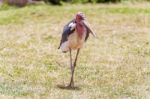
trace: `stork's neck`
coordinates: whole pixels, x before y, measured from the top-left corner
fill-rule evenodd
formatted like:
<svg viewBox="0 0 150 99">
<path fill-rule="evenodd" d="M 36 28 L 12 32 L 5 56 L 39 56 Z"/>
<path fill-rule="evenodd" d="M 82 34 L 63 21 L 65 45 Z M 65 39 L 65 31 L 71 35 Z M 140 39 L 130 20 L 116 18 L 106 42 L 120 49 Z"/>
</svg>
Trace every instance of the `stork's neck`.
<svg viewBox="0 0 150 99">
<path fill-rule="evenodd" d="M 79 37 L 82 38 L 84 33 L 85 33 L 86 30 L 83 23 L 82 24 L 82 20 L 81 22 L 76 22 L 76 30 Z"/>
</svg>

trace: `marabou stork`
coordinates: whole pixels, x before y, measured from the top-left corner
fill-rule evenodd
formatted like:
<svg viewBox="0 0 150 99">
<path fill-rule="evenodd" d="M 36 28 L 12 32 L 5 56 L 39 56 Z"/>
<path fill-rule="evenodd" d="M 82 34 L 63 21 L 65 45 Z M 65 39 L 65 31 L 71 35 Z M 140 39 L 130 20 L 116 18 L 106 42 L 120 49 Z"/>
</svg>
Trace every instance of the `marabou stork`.
<svg viewBox="0 0 150 99">
<path fill-rule="evenodd" d="M 70 59 L 71 75 L 71 79 L 69 84 L 68 87 L 74 87 L 74 72 L 80 49 L 83 47 L 84 42 L 88 39 L 89 35 L 90 32 L 95 38 L 96 36 L 94 32 L 93 32 L 88 23 L 85 16 L 82 12 L 78 12 L 73 20 L 71 21 L 66 25 L 64 27 L 61 40 L 60 43 L 60 47 L 59 45 L 58 49 L 61 49 L 64 53 L 69 51 L 70 53 Z M 77 50 L 77 51 L 74 63 L 72 63 L 72 50 Z"/>
</svg>

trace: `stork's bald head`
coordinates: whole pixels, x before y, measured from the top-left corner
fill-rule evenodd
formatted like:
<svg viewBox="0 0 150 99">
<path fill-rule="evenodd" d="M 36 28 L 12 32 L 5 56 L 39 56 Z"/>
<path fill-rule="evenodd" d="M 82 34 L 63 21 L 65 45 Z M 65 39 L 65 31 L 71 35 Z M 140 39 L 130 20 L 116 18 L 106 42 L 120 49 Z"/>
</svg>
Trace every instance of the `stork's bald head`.
<svg viewBox="0 0 150 99">
<path fill-rule="evenodd" d="M 77 22 L 79 22 L 83 20 L 85 20 L 85 16 L 84 13 L 80 12 L 79 11 L 76 15 L 76 18 L 75 18 Z"/>
</svg>

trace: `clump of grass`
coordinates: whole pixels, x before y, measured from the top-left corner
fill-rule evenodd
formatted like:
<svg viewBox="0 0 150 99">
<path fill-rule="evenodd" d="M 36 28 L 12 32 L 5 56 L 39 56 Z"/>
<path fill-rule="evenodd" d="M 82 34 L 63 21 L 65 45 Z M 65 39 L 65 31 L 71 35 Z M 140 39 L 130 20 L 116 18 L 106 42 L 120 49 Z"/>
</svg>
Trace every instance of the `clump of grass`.
<svg viewBox="0 0 150 99">
<path fill-rule="evenodd" d="M 5 4 L 1 4 L 0 7 L 0 11 L 3 11 L 11 9 L 15 9 L 17 7 L 13 6 L 8 6 L 10 5 L 3 3 Z"/>
</svg>

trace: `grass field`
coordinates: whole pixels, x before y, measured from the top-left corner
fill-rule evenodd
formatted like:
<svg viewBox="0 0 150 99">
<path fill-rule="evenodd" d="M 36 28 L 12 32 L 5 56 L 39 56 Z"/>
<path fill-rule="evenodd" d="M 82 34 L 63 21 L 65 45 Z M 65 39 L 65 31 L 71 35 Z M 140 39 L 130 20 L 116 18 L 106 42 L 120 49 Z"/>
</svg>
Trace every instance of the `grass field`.
<svg viewBox="0 0 150 99">
<path fill-rule="evenodd" d="M 102 4 L 97 4 L 75 5 L 53 6 L 44 5 L 44 4 L 33 6 L 28 6 L 23 8 L 5 7 L 0 7 L 0 99 L 21 99 L 19 98 L 28 99 L 92 99 L 150 99 L 150 3 L 143 3 L 141 4 L 115 4 L 117 5 L 110 4 L 106 5 Z M 69 53 L 64 54 L 56 48 L 58 47 L 63 27 L 69 20 L 71 20 L 78 11 L 81 11 L 85 13 L 90 23 L 98 38 L 91 37 L 86 43 L 80 54 L 78 64 L 75 73 L 75 85 L 79 88 L 74 90 L 60 89 L 58 85 L 67 85 L 70 79 L 69 57 Z"/>
</svg>

